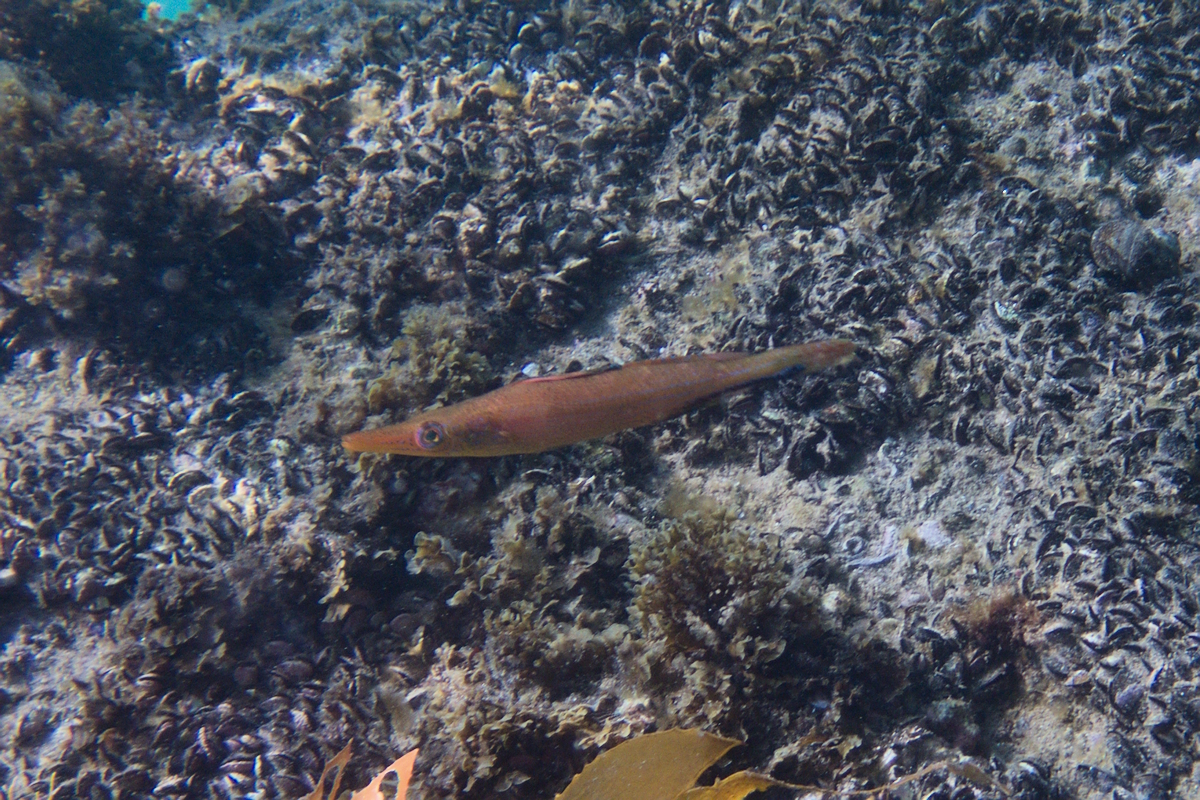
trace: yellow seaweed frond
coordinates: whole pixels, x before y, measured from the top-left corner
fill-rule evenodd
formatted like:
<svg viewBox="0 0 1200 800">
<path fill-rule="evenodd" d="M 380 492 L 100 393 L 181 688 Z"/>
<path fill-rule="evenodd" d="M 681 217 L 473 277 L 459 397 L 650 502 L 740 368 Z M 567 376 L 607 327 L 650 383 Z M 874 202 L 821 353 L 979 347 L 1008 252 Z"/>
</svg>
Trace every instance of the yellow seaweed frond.
<svg viewBox="0 0 1200 800">
<path fill-rule="evenodd" d="M 402 756 L 376 775 L 368 785 L 351 796 L 351 800 L 404 800 L 409 786 L 415 761 L 419 751 L 415 749 Z M 346 765 L 351 757 L 352 745 L 348 745 L 327 763 L 313 791 L 299 800 L 336 800 L 339 796 L 339 789 Z M 332 770 L 336 770 L 329 794 L 325 795 L 324 786 L 327 778 Z"/>
<path fill-rule="evenodd" d="M 945 770 L 964 780 L 1012 796 L 1008 789 L 970 761 L 933 763 L 886 785 L 868 789 L 840 791 L 826 787 L 790 784 L 755 772 L 739 771 L 709 786 L 699 787 L 694 785 L 699 776 L 741 742 L 692 729 L 672 729 L 630 739 L 601 754 L 584 768 L 554 800 L 742 800 L 752 793 L 774 787 L 817 793 L 831 797 L 863 798 L 881 796 L 938 770 Z M 367 786 L 353 794 L 349 800 L 402 800 L 406 797 L 418 751 L 414 749 L 380 771 Z M 351 745 L 347 746 L 326 764 L 314 791 L 299 800 L 337 800 L 345 767 L 351 757 Z M 327 795 L 323 787 L 333 771 L 331 791 Z"/>
<path fill-rule="evenodd" d="M 352 745 L 347 743 L 347 746 L 329 761 L 324 768 L 315 788 L 310 794 L 305 796 L 300 800 L 325 800 L 324 785 L 327 777 L 332 770 L 336 770 L 333 778 L 331 791 L 328 796 L 332 798 L 338 797 L 340 785 L 344 773 L 344 769 L 350 758 L 352 750 Z"/>
<path fill-rule="evenodd" d="M 365 787 L 352 795 L 351 800 L 403 800 L 406 796 L 416 758 L 419 751 L 415 749 L 397 759 L 382 771 Z"/>
</svg>

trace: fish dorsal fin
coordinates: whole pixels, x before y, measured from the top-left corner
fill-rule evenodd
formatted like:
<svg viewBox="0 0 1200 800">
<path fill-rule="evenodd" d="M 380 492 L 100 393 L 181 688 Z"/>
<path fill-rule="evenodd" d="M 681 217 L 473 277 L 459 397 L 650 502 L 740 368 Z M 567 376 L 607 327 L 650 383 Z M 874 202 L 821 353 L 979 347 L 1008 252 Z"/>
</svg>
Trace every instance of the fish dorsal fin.
<svg viewBox="0 0 1200 800">
<path fill-rule="evenodd" d="M 678 363 L 692 360 L 715 361 L 731 361 L 746 358 L 748 354 L 744 352 L 718 352 L 714 353 L 705 353 L 687 356 L 679 356 L 642 360 L 628 363 L 640 365 L 652 365 L 664 363 Z M 546 382 L 588 377 L 607 372 L 621 369 L 624 365 L 613 364 L 608 366 L 590 370 L 559 374 L 530 378 L 521 378 L 513 383 L 523 383 Z"/>
<path fill-rule="evenodd" d="M 745 358 L 750 354 L 743 352 L 736 352 L 724 351 L 720 352 L 668 357 L 631 362 L 641 365 L 651 365 L 667 363 L 682 363 L 698 361 L 709 362 L 720 362 L 740 360 Z"/>
<path fill-rule="evenodd" d="M 746 358 L 749 354 L 745 352 L 727 351 L 721 352 L 700 354 L 694 357 L 717 361 L 725 361 L 736 360 Z"/>
<path fill-rule="evenodd" d="M 529 378 L 521 378 L 513 383 L 524 383 L 522 384 L 566 380 L 592 376 L 611 371 L 620 369 L 622 365 L 610 365 L 608 366 L 586 371 L 581 371 L 544 376 Z"/>
</svg>

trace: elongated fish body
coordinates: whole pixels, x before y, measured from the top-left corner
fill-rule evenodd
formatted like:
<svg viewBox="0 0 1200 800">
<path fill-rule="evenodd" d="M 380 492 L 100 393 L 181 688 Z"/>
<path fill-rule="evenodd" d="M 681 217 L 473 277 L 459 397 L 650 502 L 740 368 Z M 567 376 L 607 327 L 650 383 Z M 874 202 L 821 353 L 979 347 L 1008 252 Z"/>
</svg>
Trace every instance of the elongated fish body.
<svg viewBox="0 0 1200 800">
<path fill-rule="evenodd" d="M 720 353 L 633 362 L 618 368 L 522 380 L 455 405 L 423 412 L 397 425 L 345 435 L 342 443 L 347 450 L 433 457 L 480 457 L 541 452 L 628 429 L 657 423 L 680 414 L 713 397 L 761 379 L 797 369 L 815 371 L 845 363 L 853 358 L 854 344 L 843 340 L 830 340 L 776 348 L 758 354 Z"/>
</svg>

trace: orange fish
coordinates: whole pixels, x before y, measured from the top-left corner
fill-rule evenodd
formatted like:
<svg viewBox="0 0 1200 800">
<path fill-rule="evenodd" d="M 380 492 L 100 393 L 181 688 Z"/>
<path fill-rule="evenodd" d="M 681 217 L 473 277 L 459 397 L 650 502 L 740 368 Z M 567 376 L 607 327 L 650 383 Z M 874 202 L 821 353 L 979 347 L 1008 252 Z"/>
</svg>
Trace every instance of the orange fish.
<svg viewBox="0 0 1200 800">
<path fill-rule="evenodd" d="M 617 368 L 521 380 L 458 404 L 423 412 L 397 425 L 349 434 L 342 439 L 344 447 L 352 451 L 438 457 L 480 457 L 540 452 L 673 418 L 724 392 L 795 369 L 813 371 L 846 363 L 854 357 L 854 344 L 843 340 L 829 340 L 777 348 L 760 353 L 720 353 L 633 362 Z"/>
</svg>

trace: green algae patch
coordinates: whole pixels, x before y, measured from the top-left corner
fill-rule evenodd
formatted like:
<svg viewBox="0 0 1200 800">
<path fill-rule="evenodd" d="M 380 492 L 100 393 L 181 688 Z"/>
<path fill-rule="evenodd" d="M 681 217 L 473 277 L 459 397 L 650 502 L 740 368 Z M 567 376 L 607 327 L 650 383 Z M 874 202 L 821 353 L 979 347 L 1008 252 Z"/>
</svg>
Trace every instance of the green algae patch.
<svg viewBox="0 0 1200 800">
<path fill-rule="evenodd" d="M 737 522 L 736 513 L 721 507 L 708 498 L 693 498 L 680 518 L 666 521 L 658 533 L 631 551 L 630 568 L 637 585 L 634 617 L 639 620 L 648 636 L 665 642 L 670 651 L 695 655 L 704 653 L 722 663 L 766 663 L 783 653 L 784 641 L 777 632 L 785 626 L 786 609 L 792 605 L 786 578 L 778 567 L 783 559 L 779 537 L 755 535 Z M 685 501 L 676 499 L 666 507 L 683 510 Z"/>
<path fill-rule="evenodd" d="M 402 336 L 393 343 L 390 363 L 385 373 L 368 387 L 368 406 L 373 414 L 388 408 L 421 408 L 433 403 L 442 405 L 459 400 L 481 391 L 492 375 L 486 358 L 464 343 L 470 340 L 465 327 L 465 320 L 439 307 L 419 306 L 409 311 L 402 327 Z"/>
</svg>

